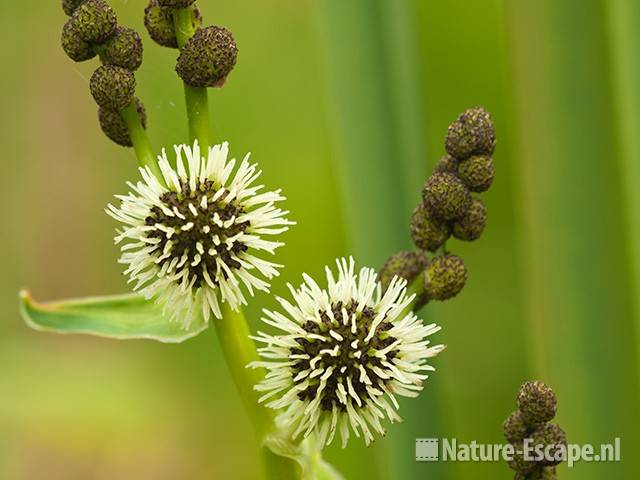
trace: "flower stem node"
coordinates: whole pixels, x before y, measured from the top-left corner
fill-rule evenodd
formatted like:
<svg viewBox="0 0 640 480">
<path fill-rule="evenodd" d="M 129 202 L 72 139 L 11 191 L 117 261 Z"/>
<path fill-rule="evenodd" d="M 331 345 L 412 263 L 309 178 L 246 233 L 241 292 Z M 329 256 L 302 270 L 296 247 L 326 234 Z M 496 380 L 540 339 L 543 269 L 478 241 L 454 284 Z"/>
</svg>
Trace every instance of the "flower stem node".
<svg viewBox="0 0 640 480">
<path fill-rule="evenodd" d="M 460 160 L 466 159 L 472 155 L 492 155 L 495 145 L 495 129 L 492 118 L 488 112 L 482 108 L 479 107 L 466 110 L 449 126 L 445 140 L 445 147 L 447 152 L 454 157 Z"/>
<path fill-rule="evenodd" d="M 104 49 L 102 55 L 102 59 L 105 64 L 118 66 L 133 71 L 137 70 L 142 62 L 143 48 L 142 41 L 138 33 L 131 28 L 118 26 L 113 36 L 104 43 Z"/>
<path fill-rule="evenodd" d="M 159 4 L 157 0 L 151 0 L 145 9 L 144 18 L 144 24 L 151 38 L 157 43 L 162 46 L 170 48 L 178 48 L 178 43 L 174 27 L 173 10 L 168 7 L 164 7 Z M 199 9 L 195 6 L 192 11 L 193 13 L 193 24 L 194 28 L 198 28 L 202 23 L 202 17 Z"/>
<path fill-rule="evenodd" d="M 438 161 L 434 169 L 434 172 L 440 172 L 453 174 L 457 174 L 458 168 L 458 160 L 448 154 L 441 157 Z"/>
<path fill-rule="evenodd" d="M 522 441 L 527 435 L 528 427 L 523 419 L 520 411 L 516 410 L 503 422 L 503 432 L 506 439 L 511 443 L 517 443 Z"/>
<path fill-rule="evenodd" d="M 62 0 L 62 8 L 66 15 L 71 16 L 74 12 L 79 6 L 87 1 L 88 0 Z"/>
<path fill-rule="evenodd" d="M 419 274 L 425 270 L 429 263 L 428 257 L 421 251 L 400 251 L 389 257 L 379 272 L 379 278 L 383 291 L 387 289 L 394 277 L 397 276 L 405 280 L 409 283 L 413 281 Z"/>
<path fill-rule="evenodd" d="M 434 252 L 447 241 L 451 233 L 451 230 L 448 224 L 433 217 L 429 210 L 423 204 L 419 204 L 414 210 L 412 216 L 410 226 L 412 240 L 417 247 L 423 250 Z"/>
<path fill-rule="evenodd" d="M 90 44 L 82 39 L 75 28 L 73 20 L 69 19 L 63 27 L 61 37 L 61 44 L 63 49 L 69 58 L 76 62 L 81 62 L 93 58 L 96 54 Z"/>
<path fill-rule="evenodd" d="M 554 419 L 557 409 L 557 401 L 556 396 L 552 389 L 544 383 L 540 381 L 531 381 L 523 384 L 520 389 L 517 398 L 518 409 L 522 412 L 522 417 L 527 425 L 533 426 L 540 425 Z"/>
<path fill-rule="evenodd" d="M 567 445 L 566 433 L 556 424 L 544 424 L 532 432 L 530 436 L 533 445 L 538 446 L 542 446 L 543 451 L 548 452 L 545 459 L 539 463 L 544 466 L 554 466 L 558 465 L 564 461 L 566 456 L 565 454 Z"/>
<path fill-rule="evenodd" d="M 195 2 L 195 0 L 158 0 L 158 2 L 162 7 L 179 8 L 185 8 L 189 6 Z"/>
<path fill-rule="evenodd" d="M 94 43 L 101 43 L 105 41 L 115 33 L 117 25 L 117 19 L 116 14 L 112 8 L 107 4 L 105 0 L 88 0 L 77 8 L 73 13 L 72 18 L 75 27 L 81 38 L 87 42 Z"/>
<path fill-rule="evenodd" d="M 446 221 L 459 219 L 466 213 L 472 202 L 472 198 L 468 189 L 460 179 L 454 175 L 449 173 L 436 172 L 428 179 L 423 188 L 422 194 L 424 203 L 433 217 Z"/>
<path fill-rule="evenodd" d="M 101 128 L 107 137 L 117 144 L 126 147 L 131 147 L 132 143 L 127 125 L 121 116 L 120 113 L 100 107 L 98 111 L 98 117 Z M 147 119 L 145 109 L 143 103 L 137 97 L 133 100 L 136 102 L 136 107 L 142 123 L 143 128 L 146 128 Z"/>
<path fill-rule="evenodd" d="M 197 30 L 193 37 L 184 45 L 177 60 L 176 71 L 186 84 L 193 87 L 219 87 L 223 85 L 227 76 L 236 64 L 238 50 L 234 38 L 230 31 L 223 27 L 209 26 Z"/>
<path fill-rule="evenodd" d="M 136 82 L 133 73 L 126 69 L 121 67 L 110 65 L 104 65 L 95 70 L 90 80 L 90 88 L 93 98 L 100 107 L 117 112 L 125 108 L 132 101 L 135 91 Z"/>
<path fill-rule="evenodd" d="M 445 254 L 432 260 L 425 272 L 425 290 L 428 300 L 437 300 L 441 301 L 449 299 L 457 295 L 462 289 L 466 282 L 468 274 L 466 267 L 462 259 L 452 254 Z"/>
<path fill-rule="evenodd" d="M 493 181 L 495 173 L 495 169 L 493 161 L 491 156 L 475 155 L 459 163 L 458 176 L 472 192 L 483 192 L 489 189 Z"/>
<path fill-rule="evenodd" d="M 487 212 L 484 204 L 479 198 L 473 198 L 471 205 L 463 217 L 456 221 L 453 226 L 453 235 L 460 240 L 469 241 L 477 240 L 482 234 L 486 224 Z"/>
</svg>

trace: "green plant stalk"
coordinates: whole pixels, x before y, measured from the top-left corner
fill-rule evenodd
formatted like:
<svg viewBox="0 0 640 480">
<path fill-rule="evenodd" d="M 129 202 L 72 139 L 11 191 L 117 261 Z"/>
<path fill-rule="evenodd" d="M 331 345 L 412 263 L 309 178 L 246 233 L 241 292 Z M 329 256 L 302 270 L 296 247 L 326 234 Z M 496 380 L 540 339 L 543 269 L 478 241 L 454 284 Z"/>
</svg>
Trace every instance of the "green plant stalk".
<svg viewBox="0 0 640 480">
<path fill-rule="evenodd" d="M 119 113 L 127 125 L 136 156 L 141 167 L 149 167 L 158 180 L 162 182 L 163 177 L 161 173 L 153 150 L 145 130 L 142 125 L 141 119 L 138 113 L 135 101 L 133 101 Z"/>
<path fill-rule="evenodd" d="M 192 87 L 184 83 L 184 89 L 188 122 L 189 135 L 191 142 L 198 140 L 201 148 L 206 150 L 210 145 L 210 138 L 211 130 L 208 111 L 208 93 L 207 88 Z M 193 25 L 193 6 L 181 9 L 176 9 L 173 14 L 174 20 L 174 27 L 179 48 L 182 48 L 195 33 L 195 29 Z"/>
</svg>

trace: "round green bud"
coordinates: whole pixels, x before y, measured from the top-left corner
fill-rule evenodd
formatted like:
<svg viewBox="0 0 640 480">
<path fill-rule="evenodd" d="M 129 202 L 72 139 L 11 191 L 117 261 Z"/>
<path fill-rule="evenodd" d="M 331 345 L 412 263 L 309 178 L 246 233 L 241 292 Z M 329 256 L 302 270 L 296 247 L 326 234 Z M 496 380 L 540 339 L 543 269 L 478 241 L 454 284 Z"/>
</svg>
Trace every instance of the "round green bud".
<svg viewBox="0 0 640 480">
<path fill-rule="evenodd" d="M 172 10 L 171 8 L 161 6 L 157 0 L 151 0 L 145 10 L 144 21 L 145 27 L 153 40 L 160 45 L 170 48 L 178 48 L 178 42 L 175 34 Z M 198 28 L 202 23 L 202 16 L 198 8 L 194 6 L 193 13 L 193 27 Z"/>
<path fill-rule="evenodd" d="M 495 173 L 495 169 L 493 161 L 490 156 L 473 156 L 460 162 L 458 169 L 457 175 L 472 192 L 483 192 L 489 189 L 493 181 Z"/>
<path fill-rule="evenodd" d="M 390 256 L 380 270 L 378 277 L 382 285 L 383 291 L 387 289 L 392 279 L 396 276 L 404 279 L 408 282 L 413 281 L 428 266 L 429 260 L 427 256 L 421 251 L 401 251 Z"/>
<path fill-rule="evenodd" d="M 458 168 L 458 161 L 453 157 L 449 155 L 443 155 L 439 160 L 434 169 L 434 172 L 442 172 L 454 174 L 457 174 Z"/>
<path fill-rule="evenodd" d="M 209 26 L 196 31 L 195 35 L 184 45 L 177 60 L 176 71 L 185 83 L 194 87 L 219 87 L 223 85 L 227 76 L 235 66 L 238 50 L 234 39 L 230 31 L 225 28 L 216 26 Z"/>
<path fill-rule="evenodd" d="M 429 300 L 446 300 L 455 296 L 461 291 L 466 282 L 468 274 L 464 262 L 457 256 L 450 254 L 446 254 L 432 260 L 425 272 L 425 291 L 426 295 Z"/>
<path fill-rule="evenodd" d="M 126 69 L 121 67 L 110 65 L 104 65 L 96 69 L 90 79 L 90 90 L 93 97 L 96 102 L 100 107 L 117 112 L 125 108 L 132 101 L 135 91 L 136 82 L 133 73 Z"/>
<path fill-rule="evenodd" d="M 66 15 L 71 16 L 78 7 L 83 3 L 87 1 L 88 0 L 62 0 L 62 7 Z"/>
<path fill-rule="evenodd" d="M 142 62 L 143 49 L 142 40 L 136 31 L 130 28 L 118 26 L 113 37 L 105 42 L 102 57 L 104 64 L 113 65 L 125 68 L 131 71 L 138 69 Z"/>
<path fill-rule="evenodd" d="M 539 464 L 525 455 L 525 449 L 524 442 L 519 442 L 513 444 L 515 450 L 512 458 L 507 462 L 509 467 L 517 472 L 516 478 L 527 479 L 533 478 L 534 472 L 540 468 Z"/>
<path fill-rule="evenodd" d="M 178 8 L 185 8 L 194 3 L 196 1 L 194 0 L 158 0 L 158 2 L 161 6 L 165 7 Z"/>
<path fill-rule="evenodd" d="M 92 58 L 96 55 L 91 45 L 80 37 L 75 28 L 73 22 L 70 18 L 62 28 L 61 43 L 63 49 L 69 58 L 76 62 L 84 61 Z"/>
<path fill-rule="evenodd" d="M 470 207 L 472 200 L 471 194 L 462 181 L 453 174 L 441 172 L 437 172 L 432 174 L 423 187 L 422 195 L 424 204 L 435 218 L 449 221 L 458 219 L 462 217 Z"/>
<path fill-rule="evenodd" d="M 481 200 L 473 197 L 471 205 L 464 215 L 453 224 L 453 235 L 460 240 L 469 241 L 473 241 L 479 238 L 482 234 L 485 227 L 487 215 L 485 206 Z"/>
<path fill-rule="evenodd" d="M 510 414 L 503 424 L 503 432 L 506 439 L 511 443 L 517 443 L 523 440 L 527 434 L 528 428 L 523 419 L 519 410 L 516 410 Z"/>
<path fill-rule="evenodd" d="M 106 136 L 119 145 L 127 147 L 131 147 L 132 143 L 127 125 L 121 116 L 119 112 L 108 110 L 100 107 L 98 111 L 98 117 L 101 128 L 103 132 Z M 147 121 L 146 112 L 143 104 L 136 96 L 135 100 L 138 113 L 140 116 L 143 128 L 146 128 Z"/>
<path fill-rule="evenodd" d="M 420 249 L 433 252 L 446 242 L 450 235 L 451 231 L 449 225 L 445 222 L 435 219 L 429 211 L 424 205 L 420 204 L 414 209 L 410 224 L 411 236 L 414 243 Z"/>
<path fill-rule="evenodd" d="M 544 383 L 539 381 L 531 381 L 523 384 L 520 389 L 517 398 L 518 409 L 521 411 L 523 420 L 530 426 L 536 426 L 547 422 L 554 418 L 557 410 L 557 401 L 556 396 L 552 389 Z"/>
<path fill-rule="evenodd" d="M 556 424 L 543 424 L 531 433 L 530 437 L 534 446 L 541 446 L 545 454 L 545 459 L 541 460 L 539 464 L 546 466 L 554 466 L 563 462 L 566 458 L 567 441 L 565 432 Z"/>
<path fill-rule="evenodd" d="M 495 145 L 495 128 L 490 114 L 480 107 L 467 110 L 460 115 L 448 128 L 445 140 L 445 147 L 447 152 L 454 157 L 460 160 L 465 159 L 474 154 L 485 155 L 492 155 Z"/>
<path fill-rule="evenodd" d="M 82 39 L 91 43 L 102 43 L 114 34 L 117 26 L 117 18 L 113 9 L 103 0 L 88 0 L 76 9 L 72 16 L 75 28 Z"/>
</svg>

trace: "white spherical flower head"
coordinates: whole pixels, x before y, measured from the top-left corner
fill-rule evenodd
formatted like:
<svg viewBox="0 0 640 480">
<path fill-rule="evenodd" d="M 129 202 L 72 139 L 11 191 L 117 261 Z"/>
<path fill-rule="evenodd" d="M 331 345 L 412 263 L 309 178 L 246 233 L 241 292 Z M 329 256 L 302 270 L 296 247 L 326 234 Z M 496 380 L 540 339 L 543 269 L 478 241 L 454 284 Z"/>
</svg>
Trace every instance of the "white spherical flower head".
<svg viewBox="0 0 640 480">
<path fill-rule="evenodd" d="M 164 149 L 158 160 L 163 179 L 156 178 L 148 167 L 139 169 L 143 179 L 136 184 L 128 183 L 132 192 L 125 196 L 115 196 L 122 202 L 118 208 L 108 204 L 107 213 L 125 225 L 115 238 L 116 243 L 122 243 L 120 262 L 128 266 L 125 272 L 135 284 L 134 289 L 149 299 L 153 298 L 163 305 L 170 319 L 183 322 L 186 329 L 196 314 L 202 314 L 207 321 L 212 311 L 216 317 L 221 318 L 220 300 L 235 309 L 246 301 L 241 285 L 253 296 L 254 289 L 267 291 L 269 286 L 267 281 L 278 274 L 278 265 L 255 256 L 263 251 L 271 253 L 283 243 L 264 239 L 285 231 L 291 223 L 283 217 L 289 212 L 276 208 L 275 203 L 284 199 L 279 190 L 259 193 L 263 186 L 253 184 L 261 173 L 255 164 L 249 164 L 248 153 L 237 168 L 235 159 L 228 160 L 228 143 L 209 148 L 206 156 L 202 156 L 197 142 L 192 146 L 175 145 L 176 168 L 171 168 Z"/>
<path fill-rule="evenodd" d="M 299 289 L 290 288 L 294 302 L 278 299 L 286 313 L 265 311 L 264 322 L 284 332 L 273 336 L 261 332 L 254 339 L 266 345 L 258 351 L 265 360 L 251 363 L 252 367 L 265 367 L 268 375 L 255 389 L 266 393 L 259 400 L 274 409 L 284 409 L 278 419 L 282 426 L 289 429 L 294 438 L 315 434 L 320 445 L 330 444 L 339 429 L 344 448 L 352 430 L 358 438 L 361 434 L 368 445 L 373 438 L 372 431 L 384 435 L 383 421 L 387 418 L 392 422 L 401 420 L 396 411 L 399 407 L 396 396 L 416 397 L 432 368 L 426 361 L 444 349 L 443 345 L 431 346 L 425 338 L 441 329 L 434 324 L 426 325 L 413 313 L 406 310 L 413 298 L 406 295 L 406 281 L 395 277 L 384 294 L 373 269 L 363 268 L 356 274 L 353 260 L 337 260 L 338 278 L 327 268 L 327 289 L 321 289 L 313 279 L 306 275 Z"/>
</svg>

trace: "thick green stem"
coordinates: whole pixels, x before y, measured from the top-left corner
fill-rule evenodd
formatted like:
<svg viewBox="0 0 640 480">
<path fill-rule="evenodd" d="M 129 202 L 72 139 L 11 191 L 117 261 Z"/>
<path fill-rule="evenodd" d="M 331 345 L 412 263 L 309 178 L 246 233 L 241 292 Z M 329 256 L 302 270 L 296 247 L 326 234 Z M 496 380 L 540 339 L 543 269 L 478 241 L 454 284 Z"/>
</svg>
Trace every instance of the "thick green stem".
<svg viewBox="0 0 640 480">
<path fill-rule="evenodd" d="M 208 107 L 208 93 L 206 88 L 201 88 L 189 86 L 185 82 L 184 86 L 190 141 L 198 140 L 201 148 L 206 149 L 210 144 L 210 134 L 211 130 L 210 125 Z M 174 26 L 178 45 L 181 49 L 195 33 L 193 6 L 181 9 L 176 9 L 173 14 L 174 20 Z"/>
<path fill-rule="evenodd" d="M 149 167 L 156 177 L 162 182 L 162 176 L 149 140 L 142 125 L 141 119 L 138 113 L 135 101 L 133 101 L 119 113 L 125 122 L 129 131 L 134 150 L 140 166 L 145 167 Z"/>
</svg>

